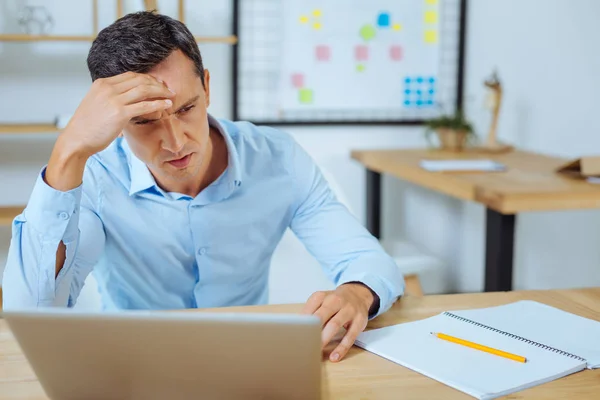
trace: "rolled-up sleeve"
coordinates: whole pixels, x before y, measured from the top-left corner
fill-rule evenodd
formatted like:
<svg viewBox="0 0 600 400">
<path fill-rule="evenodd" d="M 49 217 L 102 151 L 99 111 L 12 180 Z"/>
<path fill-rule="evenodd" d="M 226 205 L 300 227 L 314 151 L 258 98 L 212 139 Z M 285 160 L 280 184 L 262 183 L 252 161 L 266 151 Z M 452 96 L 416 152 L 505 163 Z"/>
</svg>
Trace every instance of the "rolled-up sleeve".
<svg viewBox="0 0 600 400">
<path fill-rule="evenodd" d="M 2 282 L 3 290 L 3 302 L 5 308 L 22 308 L 48 306 L 68 306 L 73 304 L 83 284 L 77 281 L 78 276 L 85 278 L 101 251 L 97 246 L 103 246 L 104 234 L 100 219 L 91 210 L 92 202 L 88 193 L 84 193 L 83 185 L 64 193 L 51 187 L 44 181 L 45 167 L 38 176 L 26 208 L 13 222 L 11 242 Z M 66 260 L 60 272 L 56 277 L 56 253 L 61 240 L 66 248 Z M 87 241 L 87 249 L 80 249 L 80 228 L 94 233 L 99 241 Z M 87 250 L 87 255 L 82 258 L 75 255 Z M 87 273 L 81 273 L 78 269 L 85 269 Z"/>
<path fill-rule="evenodd" d="M 296 180 L 294 190 L 297 195 L 295 210 L 290 227 L 310 252 L 321 264 L 329 278 L 338 286 L 350 282 L 362 282 L 380 297 L 380 306 L 373 318 L 387 311 L 404 292 L 404 279 L 393 259 L 384 250 L 379 243 L 336 197 L 313 160 L 299 145 L 295 144 L 294 151 L 294 172 Z"/>
</svg>

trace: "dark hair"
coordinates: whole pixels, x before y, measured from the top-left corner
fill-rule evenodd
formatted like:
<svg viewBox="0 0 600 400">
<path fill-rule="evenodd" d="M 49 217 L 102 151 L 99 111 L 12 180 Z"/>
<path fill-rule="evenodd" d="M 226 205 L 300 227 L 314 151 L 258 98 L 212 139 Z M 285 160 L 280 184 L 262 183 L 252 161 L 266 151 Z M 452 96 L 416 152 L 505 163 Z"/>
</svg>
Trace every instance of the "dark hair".
<svg viewBox="0 0 600 400">
<path fill-rule="evenodd" d="M 144 11 L 126 15 L 102 30 L 94 41 L 88 54 L 87 63 L 93 81 L 100 78 L 106 78 L 130 71 L 141 73 L 146 73 L 167 58 L 173 51 L 180 50 L 194 62 L 196 72 L 204 85 L 204 68 L 199 48 L 193 36 L 189 30 L 182 22 L 155 12 Z"/>
</svg>

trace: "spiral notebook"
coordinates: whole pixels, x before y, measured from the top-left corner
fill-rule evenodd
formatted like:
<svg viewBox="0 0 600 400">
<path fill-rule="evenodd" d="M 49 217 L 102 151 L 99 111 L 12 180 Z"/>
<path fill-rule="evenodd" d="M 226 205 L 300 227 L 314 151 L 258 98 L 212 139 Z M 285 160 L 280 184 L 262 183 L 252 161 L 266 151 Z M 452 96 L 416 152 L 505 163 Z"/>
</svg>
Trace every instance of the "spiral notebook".
<svg viewBox="0 0 600 400">
<path fill-rule="evenodd" d="M 563 377 L 582 370 L 600 367 L 600 322 L 588 319 L 533 301 L 521 301 L 497 307 L 446 312 L 423 320 L 376 329 L 361 333 L 356 342 L 359 347 L 434 379 L 479 399 L 493 399 Z M 490 347 L 526 357 L 526 364 L 436 338 L 431 332 L 443 333 Z"/>
</svg>

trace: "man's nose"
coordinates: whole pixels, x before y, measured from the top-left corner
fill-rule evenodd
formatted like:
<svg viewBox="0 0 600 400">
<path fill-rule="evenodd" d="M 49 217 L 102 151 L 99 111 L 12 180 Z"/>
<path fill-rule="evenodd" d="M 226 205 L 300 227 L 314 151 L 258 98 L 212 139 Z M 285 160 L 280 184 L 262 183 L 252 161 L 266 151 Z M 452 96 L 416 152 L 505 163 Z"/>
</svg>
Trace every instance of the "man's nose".
<svg viewBox="0 0 600 400">
<path fill-rule="evenodd" d="M 180 152 L 183 148 L 185 144 L 185 134 L 183 130 L 177 121 L 171 118 L 167 118 L 163 121 L 164 127 L 164 131 L 162 139 L 162 148 L 176 154 Z"/>
</svg>

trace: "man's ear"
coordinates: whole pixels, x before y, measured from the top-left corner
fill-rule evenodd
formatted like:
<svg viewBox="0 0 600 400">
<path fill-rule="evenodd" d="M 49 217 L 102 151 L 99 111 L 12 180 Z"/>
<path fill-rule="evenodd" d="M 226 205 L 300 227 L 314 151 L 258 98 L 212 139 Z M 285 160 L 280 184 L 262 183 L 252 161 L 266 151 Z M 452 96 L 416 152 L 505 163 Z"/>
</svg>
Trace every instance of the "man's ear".
<svg viewBox="0 0 600 400">
<path fill-rule="evenodd" d="M 210 74 L 208 70 L 204 70 L 204 82 L 205 100 L 207 109 L 210 105 Z"/>
</svg>

